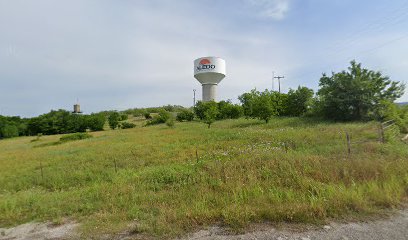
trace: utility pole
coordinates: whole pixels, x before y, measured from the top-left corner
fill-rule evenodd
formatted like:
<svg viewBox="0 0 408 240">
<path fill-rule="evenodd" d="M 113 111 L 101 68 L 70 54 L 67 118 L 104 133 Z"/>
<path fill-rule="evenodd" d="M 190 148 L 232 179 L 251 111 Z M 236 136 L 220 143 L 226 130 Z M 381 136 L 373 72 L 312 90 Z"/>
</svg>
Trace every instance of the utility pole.
<svg viewBox="0 0 408 240">
<path fill-rule="evenodd" d="M 275 72 L 273 70 L 272 75 L 272 91 L 274 91 L 274 76 Z"/>
<path fill-rule="evenodd" d="M 196 101 L 195 92 L 196 94 L 196 89 L 193 89 L 193 107 L 195 107 Z"/>
<path fill-rule="evenodd" d="M 279 93 L 281 93 L 281 88 L 280 79 L 285 78 L 284 76 L 276 76 L 278 77 L 273 77 L 277 79 L 278 79 L 279 87 Z"/>
</svg>

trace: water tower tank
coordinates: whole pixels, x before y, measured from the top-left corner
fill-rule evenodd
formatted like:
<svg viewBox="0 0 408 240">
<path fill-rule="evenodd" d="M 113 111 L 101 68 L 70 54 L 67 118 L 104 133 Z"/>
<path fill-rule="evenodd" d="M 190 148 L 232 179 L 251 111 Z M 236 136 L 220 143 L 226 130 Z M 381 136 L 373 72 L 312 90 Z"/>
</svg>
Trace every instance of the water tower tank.
<svg viewBox="0 0 408 240">
<path fill-rule="evenodd" d="M 225 78 L 226 74 L 226 65 L 224 60 L 218 57 L 202 57 L 204 58 L 199 58 L 194 61 L 194 76 L 202 85 L 202 101 L 206 102 L 211 101 L 216 99 L 216 88 L 220 81 Z"/>
<path fill-rule="evenodd" d="M 74 110 L 73 113 L 81 113 L 80 109 L 80 105 L 79 104 L 75 104 L 74 106 Z"/>
</svg>

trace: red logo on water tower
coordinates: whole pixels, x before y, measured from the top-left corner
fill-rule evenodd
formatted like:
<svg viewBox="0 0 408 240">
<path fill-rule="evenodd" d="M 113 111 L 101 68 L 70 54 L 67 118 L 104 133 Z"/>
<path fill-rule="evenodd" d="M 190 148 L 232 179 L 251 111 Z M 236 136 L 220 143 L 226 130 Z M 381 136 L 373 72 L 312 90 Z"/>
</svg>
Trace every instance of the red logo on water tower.
<svg viewBox="0 0 408 240">
<path fill-rule="evenodd" d="M 211 64 L 211 61 L 207 59 L 203 59 L 199 62 L 201 66 L 202 65 L 206 65 Z"/>
<path fill-rule="evenodd" d="M 196 69 L 198 71 L 206 70 L 210 70 L 215 69 L 216 66 L 211 64 L 211 61 L 208 59 L 205 58 L 200 60 L 199 64 Z"/>
</svg>

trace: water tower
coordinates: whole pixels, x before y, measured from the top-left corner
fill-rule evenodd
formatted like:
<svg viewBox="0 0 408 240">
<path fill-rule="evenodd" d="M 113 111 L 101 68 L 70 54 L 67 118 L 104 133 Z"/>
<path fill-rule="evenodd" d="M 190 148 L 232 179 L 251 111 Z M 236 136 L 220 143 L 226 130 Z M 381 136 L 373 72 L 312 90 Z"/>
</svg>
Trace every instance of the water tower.
<svg viewBox="0 0 408 240">
<path fill-rule="evenodd" d="M 82 113 L 80 109 L 80 105 L 78 100 L 77 98 L 77 102 L 78 103 L 74 104 L 73 109 L 73 113 L 77 114 Z"/>
<path fill-rule="evenodd" d="M 226 65 L 224 60 L 218 57 L 202 57 L 204 58 L 199 58 L 194 61 L 194 76 L 202 85 L 202 101 L 204 102 L 211 101 L 216 99 L 216 88 L 220 81 L 225 78 L 226 72 Z"/>
</svg>

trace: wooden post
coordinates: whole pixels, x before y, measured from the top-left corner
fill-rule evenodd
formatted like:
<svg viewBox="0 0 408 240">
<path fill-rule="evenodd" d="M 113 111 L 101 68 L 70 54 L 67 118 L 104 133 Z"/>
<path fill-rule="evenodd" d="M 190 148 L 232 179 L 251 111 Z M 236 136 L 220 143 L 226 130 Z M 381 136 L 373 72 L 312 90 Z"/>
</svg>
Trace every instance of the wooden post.
<svg viewBox="0 0 408 240">
<path fill-rule="evenodd" d="M 385 143 L 385 140 L 384 127 L 382 123 L 380 123 L 379 131 L 380 137 L 380 141 L 381 143 Z"/>
<path fill-rule="evenodd" d="M 351 154 L 351 143 L 350 136 L 348 132 L 346 132 L 347 145 L 348 151 L 348 156 L 352 155 Z"/>
<path fill-rule="evenodd" d="M 225 185 L 226 181 L 226 175 L 225 168 L 223 163 L 220 164 L 222 164 L 221 168 L 222 176 L 221 175 L 222 179 L 222 181 Z"/>
<path fill-rule="evenodd" d="M 43 169 L 42 162 L 40 159 L 40 166 L 41 176 L 42 182 L 44 182 L 44 178 Z"/>
<path fill-rule="evenodd" d="M 117 173 L 117 167 L 116 158 L 114 158 L 114 163 L 115 173 Z"/>
<path fill-rule="evenodd" d="M 196 147 L 196 153 L 195 151 L 196 157 L 197 164 L 199 161 L 198 150 Z"/>
</svg>

